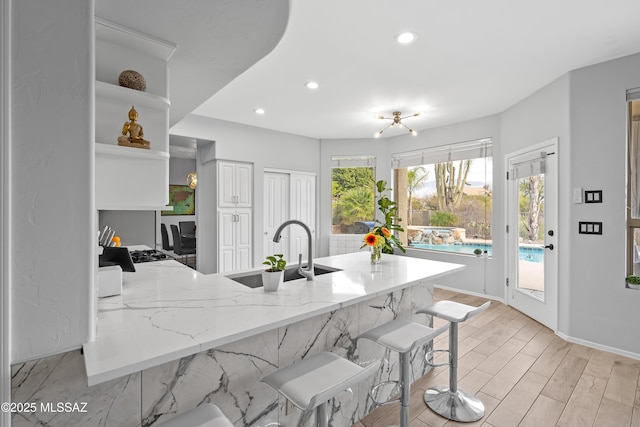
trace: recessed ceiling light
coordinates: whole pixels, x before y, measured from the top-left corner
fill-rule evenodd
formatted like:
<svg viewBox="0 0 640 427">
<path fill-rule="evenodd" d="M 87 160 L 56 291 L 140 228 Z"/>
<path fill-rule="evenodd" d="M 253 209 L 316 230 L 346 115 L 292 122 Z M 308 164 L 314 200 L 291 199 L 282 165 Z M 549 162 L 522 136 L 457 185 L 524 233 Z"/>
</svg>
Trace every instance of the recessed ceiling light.
<svg viewBox="0 0 640 427">
<path fill-rule="evenodd" d="M 398 43 L 403 44 L 409 44 L 414 42 L 417 38 L 417 34 L 412 32 L 405 32 L 398 34 L 395 38 Z"/>
<path fill-rule="evenodd" d="M 259 115 L 263 115 L 265 114 L 265 110 L 261 108 L 256 108 L 254 111 L 255 113 Z"/>
<path fill-rule="evenodd" d="M 320 86 L 319 85 L 317 82 L 313 81 L 310 81 L 305 84 L 305 86 L 309 89 L 316 89 Z"/>
</svg>

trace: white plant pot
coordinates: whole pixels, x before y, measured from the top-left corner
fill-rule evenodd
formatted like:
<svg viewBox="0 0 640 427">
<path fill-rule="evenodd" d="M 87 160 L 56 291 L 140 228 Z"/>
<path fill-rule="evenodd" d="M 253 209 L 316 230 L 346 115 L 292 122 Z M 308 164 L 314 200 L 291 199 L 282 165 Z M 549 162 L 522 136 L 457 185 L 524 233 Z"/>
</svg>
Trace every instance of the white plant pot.
<svg viewBox="0 0 640 427">
<path fill-rule="evenodd" d="M 280 285 L 283 281 L 284 275 L 284 271 L 278 271 L 274 272 L 262 271 L 262 280 L 264 291 L 269 292 L 276 291 Z"/>
<path fill-rule="evenodd" d="M 627 286 L 632 289 L 640 290 L 640 284 L 635 284 L 627 283 Z"/>
</svg>

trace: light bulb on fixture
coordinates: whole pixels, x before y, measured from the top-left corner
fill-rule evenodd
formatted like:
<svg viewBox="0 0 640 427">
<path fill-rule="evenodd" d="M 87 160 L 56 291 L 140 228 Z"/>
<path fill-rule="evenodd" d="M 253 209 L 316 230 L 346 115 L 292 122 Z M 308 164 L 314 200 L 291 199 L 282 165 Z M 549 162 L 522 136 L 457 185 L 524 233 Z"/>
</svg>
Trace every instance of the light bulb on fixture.
<svg viewBox="0 0 640 427">
<path fill-rule="evenodd" d="M 187 174 L 186 179 L 187 185 L 190 187 L 188 188 L 195 189 L 197 186 L 197 174 L 194 172 L 190 172 L 192 173 Z"/>
<path fill-rule="evenodd" d="M 378 132 L 373 137 L 379 138 L 382 134 L 385 131 L 389 128 L 397 125 L 399 127 L 404 128 L 413 135 L 416 136 L 417 132 L 411 128 L 408 127 L 402 123 L 402 120 L 411 117 L 416 117 L 422 114 L 418 112 L 407 116 L 401 117 L 401 112 L 396 111 L 392 113 L 394 117 L 385 117 L 381 115 L 377 116 L 378 120 L 379 119 L 393 120 L 389 125 Z"/>
<path fill-rule="evenodd" d="M 403 32 L 405 33 L 398 34 L 395 39 L 398 43 L 403 44 L 410 44 L 414 42 L 417 38 L 417 34 L 413 32 Z"/>
</svg>

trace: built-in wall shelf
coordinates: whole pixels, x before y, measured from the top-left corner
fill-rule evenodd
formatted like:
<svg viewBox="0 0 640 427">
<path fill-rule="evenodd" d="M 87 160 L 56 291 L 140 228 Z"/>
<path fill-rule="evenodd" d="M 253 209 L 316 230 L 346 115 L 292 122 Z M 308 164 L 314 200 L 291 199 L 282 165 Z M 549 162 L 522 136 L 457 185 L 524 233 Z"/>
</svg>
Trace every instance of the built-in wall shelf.
<svg viewBox="0 0 640 427">
<path fill-rule="evenodd" d="M 95 153 L 100 155 L 109 156 L 132 158 L 155 160 L 162 160 L 170 158 L 170 154 L 166 152 L 148 149 L 143 149 L 132 147 L 122 146 L 114 144 L 102 143 L 95 142 Z"/>
<path fill-rule="evenodd" d="M 114 204 L 107 207 L 103 207 L 97 206 L 96 210 L 113 210 L 118 211 L 125 210 L 148 211 L 172 211 L 174 207 L 172 206 L 143 205 L 120 205 Z"/>
<path fill-rule="evenodd" d="M 167 210 L 169 182 L 169 116 L 170 106 L 168 80 L 168 61 L 176 48 L 174 44 L 103 19 L 96 18 L 95 72 L 95 205 L 98 210 Z M 125 123 L 129 122 L 128 113 L 133 105 L 138 113 L 137 123 L 143 128 L 143 138 L 150 142 L 150 149 L 145 149 L 118 145 L 118 138 L 122 136 Z M 146 83 L 146 91 L 140 91 L 118 85 L 119 75 L 126 70 L 134 70 L 142 75 Z"/>
<path fill-rule="evenodd" d="M 128 88 L 100 81 L 95 82 L 96 97 L 100 97 L 136 106 L 136 108 L 142 106 L 167 111 L 170 106 L 170 102 L 167 98 L 157 95 Z"/>
<path fill-rule="evenodd" d="M 95 28 L 96 38 L 120 46 L 127 46 L 136 51 L 145 52 L 145 54 L 164 61 L 168 61 L 177 47 L 174 43 L 143 33 L 102 18 L 95 17 Z"/>
</svg>

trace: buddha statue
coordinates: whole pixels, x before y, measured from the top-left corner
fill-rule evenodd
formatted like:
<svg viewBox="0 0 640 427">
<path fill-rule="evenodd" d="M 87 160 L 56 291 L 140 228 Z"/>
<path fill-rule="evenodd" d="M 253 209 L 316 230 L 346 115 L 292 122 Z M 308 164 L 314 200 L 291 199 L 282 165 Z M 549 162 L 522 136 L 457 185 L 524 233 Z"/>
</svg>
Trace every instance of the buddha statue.
<svg viewBox="0 0 640 427">
<path fill-rule="evenodd" d="M 128 114 L 130 121 L 124 123 L 122 131 L 122 136 L 118 136 L 118 145 L 130 146 L 149 149 L 150 147 L 150 142 L 144 139 L 143 127 L 137 122 L 138 118 L 138 114 L 133 105 Z"/>
</svg>

